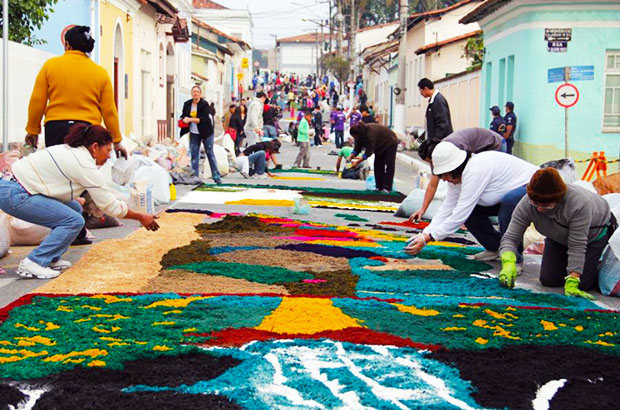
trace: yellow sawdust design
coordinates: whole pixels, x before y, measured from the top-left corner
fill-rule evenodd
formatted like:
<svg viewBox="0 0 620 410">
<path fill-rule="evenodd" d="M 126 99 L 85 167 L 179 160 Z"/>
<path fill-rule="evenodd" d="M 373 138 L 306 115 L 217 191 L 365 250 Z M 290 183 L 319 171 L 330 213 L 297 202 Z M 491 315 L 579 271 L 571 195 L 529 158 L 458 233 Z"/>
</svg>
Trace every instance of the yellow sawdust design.
<svg viewBox="0 0 620 410">
<path fill-rule="evenodd" d="M 414 306 L 409 306 L 397 303 L 393 303 L 393 306 L 397 307 L 398 310 L 402 312 L 411 314 L 419 316 L 437 316 L 440 312 L 436 310 L 430 309 L 425 309 L 423 308 L 419 309 Z"/>
<path fill-rule="evenodd" d="M 332 330 L 339 330 L 354 327 L 362 327 L 358 322 L 358 320 L 343 313 L 342 310 L 334 306 L 332 300 L 324 298 L 307 298 L 303 297 L 297 298 L 283 297 L 281 303 L 271 314 L 264 318 L 263 322 L 254 329 L 278 333 L 301 334 L 312 334 Z"/>
</svg>

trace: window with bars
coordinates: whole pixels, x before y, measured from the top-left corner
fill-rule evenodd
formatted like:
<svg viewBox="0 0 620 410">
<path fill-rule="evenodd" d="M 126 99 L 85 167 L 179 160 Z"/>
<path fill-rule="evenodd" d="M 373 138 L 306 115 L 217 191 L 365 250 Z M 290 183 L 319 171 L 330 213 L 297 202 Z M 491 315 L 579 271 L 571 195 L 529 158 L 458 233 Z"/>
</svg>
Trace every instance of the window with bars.
<svg viewBox="0 0 620 410">
<path fill-rule="evenodd" d="M 620 130 L 620 49 L 606 52 L 604 97 L 603 124 L 603 131 L 616 131 Z"/>
</svg>

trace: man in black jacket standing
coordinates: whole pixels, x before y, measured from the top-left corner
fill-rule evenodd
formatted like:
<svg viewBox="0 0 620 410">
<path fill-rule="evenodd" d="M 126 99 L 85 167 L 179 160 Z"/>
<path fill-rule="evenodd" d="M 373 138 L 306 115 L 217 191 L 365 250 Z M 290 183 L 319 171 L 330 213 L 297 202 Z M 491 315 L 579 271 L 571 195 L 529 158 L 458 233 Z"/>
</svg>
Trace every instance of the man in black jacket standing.
<svg viewBox="0 0 620 410">
<path fill-rule="evenodd" d="M 429 104 L 426 113 L 426 126 L 427 140 L 441 140 L 453 132 L 449 107 L 445 97 L 435 89 L 432 81 L 427 78 L 423 78 L 417 83 L 422 97 L 429 98 Z"/>
</svg>

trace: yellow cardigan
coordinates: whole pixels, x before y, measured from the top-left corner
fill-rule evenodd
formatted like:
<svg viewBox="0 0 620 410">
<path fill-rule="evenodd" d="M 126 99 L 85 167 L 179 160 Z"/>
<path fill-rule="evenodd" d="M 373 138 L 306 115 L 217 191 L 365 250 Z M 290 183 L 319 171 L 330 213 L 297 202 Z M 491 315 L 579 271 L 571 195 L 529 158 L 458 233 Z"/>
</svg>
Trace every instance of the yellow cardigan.
<svg viewBox="0 0 620 410">
<path fill-rule="evenodd" d="M 95 63 L 84 52 L 71 50 L 61 56 L 52 58 L 45 62 L 36 79 L 29 105 L 26 132 L 37 135 L 41 133 L 41 119 L 45 115 L 45 122 L 57 120 L 80 120 L 96 125 L 101 124 L 102 116 L 108 130 L 112 133 L 114 142 L 120 142 L 122 138 L 120 131 L 117 109 L 114 100 L 114 94 L 110 79 L 104 68 Z"/>
</svg>

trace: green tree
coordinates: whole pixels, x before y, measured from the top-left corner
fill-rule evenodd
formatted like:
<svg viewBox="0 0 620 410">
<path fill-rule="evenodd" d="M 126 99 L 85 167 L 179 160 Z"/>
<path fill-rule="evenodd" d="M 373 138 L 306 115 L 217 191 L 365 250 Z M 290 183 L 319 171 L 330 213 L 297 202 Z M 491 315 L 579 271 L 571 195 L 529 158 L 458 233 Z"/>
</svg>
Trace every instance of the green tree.
<svg viewBox="0 0 620 410">
<path fill-rule="evenodd" d="M 324 58 L 324 65 L 328 70 L 332 72 L 340 84 L 340 94 L 342 94 L 342 88 L 343 84 L 347 81 L 351 68 L 351 60 L 343 57 L 335 56 L 328 56 Z"/>
<path fill-rule="evenodd" d="M 360 2 L 361 17 L 360 20 L 360 28 L 367 27 L 394 21 L 399 19 L 398 8 L 399 10 L 399 0 L 355 0 Z M 456 3 L 459 0 L 408 0 L 409 10 L 409 14 L 419 13 L 447 7 Z M 350 0 L 346 0 L 345 13 L 349 11 L 350 4 Z"/>
<path fill-rule="evenodd" d="M 46 40 L 35 38 L 32 34 L 36 29 L 40 29 L 47 19 L 49 14 L 55 11 L 51 8 L 59 0 L 9 0 L 9 40 L 28 45 L 45 44 Z M 2 15 L 3 7 L 2 2 L 0 2 L 0 27 L 3 27 Z"/>
<path fill-rule="evenodd" d="M 484 53 L 484 49 L 483 36 L 480 34 L 476 36 L 469 38 L 464 48 L 464 57 L 470 60 L 470 64 L 467 68 L 467 71 L 471 71 L 477 69 L 481 67 L 483 63 Z"/>
</svg>

